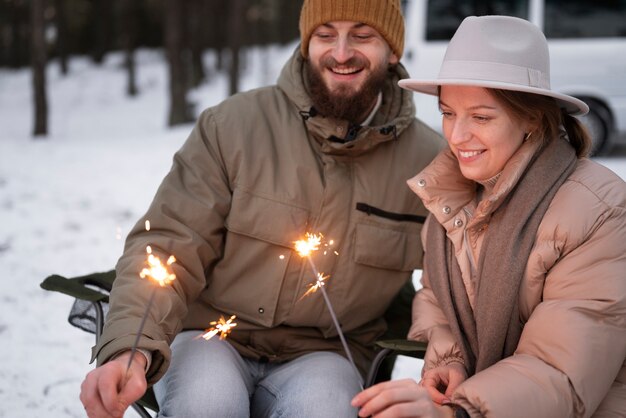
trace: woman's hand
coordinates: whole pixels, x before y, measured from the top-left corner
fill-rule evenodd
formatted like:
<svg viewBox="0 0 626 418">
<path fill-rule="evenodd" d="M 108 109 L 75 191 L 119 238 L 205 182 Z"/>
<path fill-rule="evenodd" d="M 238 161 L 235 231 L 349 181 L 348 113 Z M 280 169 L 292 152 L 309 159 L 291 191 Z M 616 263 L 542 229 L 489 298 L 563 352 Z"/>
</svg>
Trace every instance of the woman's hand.
<svg viewBox="0 0 626 418">
<path fill-rule="evenodd" d="M 451 363 L 447 365 L 431 369 L 425 372 L 419 385 L 426 389 L 433 401 L 439 404 L 444 404 L 450 402 L 450 398 L 455 390 L 463 381 L 467 379 L 467 374 L 464 366 L 459 363 Z"/>
<path fill-rule="evenodd" d="M 419 386 L 414 379 L 404 379 L 384 382 L 373 386 L 356 395 L 351 402 L 352 406 L 359 408 L 359 417 L 391 418 L 443 418 L 452 416 L 452 409 L 439 407 L 431 399 L 426 389 Z"/>
</svg>

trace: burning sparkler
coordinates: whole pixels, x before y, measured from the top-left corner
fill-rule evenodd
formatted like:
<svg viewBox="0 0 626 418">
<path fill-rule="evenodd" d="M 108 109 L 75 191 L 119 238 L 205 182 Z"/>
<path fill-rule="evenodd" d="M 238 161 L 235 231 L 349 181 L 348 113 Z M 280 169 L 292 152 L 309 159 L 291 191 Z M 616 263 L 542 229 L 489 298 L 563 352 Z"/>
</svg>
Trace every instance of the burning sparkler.
<svg viewBox="0 0 626 418">
<path fill-rule="evenodd" d="M 318 250 L 322 244 L 323 234 L 314 234 L 306 233 L 306 240 L 299 240 L 295 242 L 295 249 L 302 258 L 306 257 L 314 273 L 317 278 L 317 282 L 303 295 L 303 297 L 320 289 L 327 307 L 331 316 L 332 320 L 337 331 L 347 357 L 351 364 L 359 381 L 362 390 L 363 388 L 363 380 L 356 366 L 338 320 L 324 286 L 324 280 L 328 279 L 328 276 L 323 276 L 317 269 L 311 257 L 312 252 Z"/>
<path fill-rule="evenodd" d="M 164 287 L 176 279 L 176 275 L 170 272 L 168 267 L 176 261 L 175 257 L 171 255 L 164 265 L 158 256 L 153 255 L 151 247 L 148 245 L 146 248 L 148 267 L 143 268 L 139 275 L 142 278 L 148 278 L 159 284 L 160 287 Z M 141 320 L 138 332 L 131 350 L 131 355 L 130 355 L 126 370 L 128 372 L 133 360 L 142 331 L 155 297 L 157 287 L 153 287 L 149 300 Z M 147 231 L 150 229 L 149 221 L 147 221 L 145 226 Z"/>
<path fill-rule="evenodd" d="M 221 340 L 225 339 L 235 326 L 237 326 L 237 323 L 232 322 L 236 317 L 236 315 L 232 315 L 227 321 L 223 316 L 220 316 L 219 320 L 210 322 L 210 325 L 213 325 L 213 327 L 206 329 L 204 334 L 200 336 L 208 341 L 210 339 L 214 336 L 219 334 L 219 339 Z"/>
</svg>

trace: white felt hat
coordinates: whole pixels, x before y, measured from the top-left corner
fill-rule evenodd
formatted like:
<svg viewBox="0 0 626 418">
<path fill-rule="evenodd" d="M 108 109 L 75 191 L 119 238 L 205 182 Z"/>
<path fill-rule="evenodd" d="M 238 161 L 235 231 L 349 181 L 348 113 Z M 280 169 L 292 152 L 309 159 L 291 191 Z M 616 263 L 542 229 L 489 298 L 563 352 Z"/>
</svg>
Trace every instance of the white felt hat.
<svg viewBox="0 0 626 418">
<path fill-rule="evenodd" d="M 449 43 L 437 78 L 428 80 L 424 79 L 406 79 L 399 81 L 399 85 L 405 89 L 437 96 L 439 86 L 448 85 L 473 86 L 518 91 L 543 95 L 555 98 L 561 107 L 573 115 L 581 115 L 590 111 L 586 103 L 576 98 L 550 90 L 550 67 L 548 46 L 545 36 L 538 27 L 526 20 L 508 16 L 471 16 L 464 19 Z"/>
</svg>

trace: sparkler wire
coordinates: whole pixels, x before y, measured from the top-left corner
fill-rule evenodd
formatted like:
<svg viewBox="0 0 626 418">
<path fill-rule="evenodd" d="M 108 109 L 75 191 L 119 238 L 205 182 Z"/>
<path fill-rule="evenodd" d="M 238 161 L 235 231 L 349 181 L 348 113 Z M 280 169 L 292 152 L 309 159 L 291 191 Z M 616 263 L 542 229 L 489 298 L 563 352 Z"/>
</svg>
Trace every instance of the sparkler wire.
<svg viewBox="0 0 626 418">
<path fill-rule="evenodd" d="M 337 331 L 345 352 L 352 367 L 358 379 L 362 391 L 363 389 L 363 380 L 361 375 L 356 366 L 354 361 L 350 350 L 346 341 L 340 325 L 333 308 L 323 284 L 319 287 L 321 291 L 330 314 Z M 309 254 L 306 257 L 316 277 L 321 277 Z"/>
<path fill-rule="evenodd" d="M 137 349 L 138 344 L 148 315 L 156 294 L 157 287 L 153 286 L 152 289 L 151 295 L 140 323 L 139 329 L 134 342 L 131 350 L 131 354 L 127 365 L 126 372 L 128 372 Z"/>
</svg>

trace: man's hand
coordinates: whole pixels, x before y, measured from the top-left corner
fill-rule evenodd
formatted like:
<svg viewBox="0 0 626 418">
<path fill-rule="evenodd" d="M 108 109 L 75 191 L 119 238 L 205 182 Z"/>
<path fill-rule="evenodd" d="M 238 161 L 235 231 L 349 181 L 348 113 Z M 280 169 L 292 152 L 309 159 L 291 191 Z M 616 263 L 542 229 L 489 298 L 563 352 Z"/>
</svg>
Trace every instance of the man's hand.
<svg viewBox="0 0 626 418">
<path fill-rule="evenodd" d="M 147 388 L 145 373 L 146 357 L 139 353 L 135 353 L 130 368 L 126 371 L 131 352 L 127 351 L 88 373 L 81 386 L 80 399 L 84 406 L 89 418 L 115 418 L 122 417 L 127 408 L 144 394 Z"/>
<path fill-rule="evenodd" d="M 464 366 L 459 363 L 451 363 L 447 365 L 431 369 L 425 372 L 419 386 L 425 387 L 433 401 L 439 404 L 444 404 L 450 402 L 450 398 L 456 389 L 463 381 L 467 379 L 467 374 Z"/>
<path fill-rule="evenodd" d="M 443 418 L 452 417 L 452 409 L 437 405 L 433 402 L 425 388 L 421 387 L 412 379 L 404 379 L 384 382 L 373 386 L 356 395 L 351 402 L 352 406 L 359 408 L 359 417 L 391 418 Z"/>
</svg>

